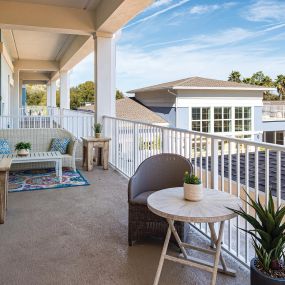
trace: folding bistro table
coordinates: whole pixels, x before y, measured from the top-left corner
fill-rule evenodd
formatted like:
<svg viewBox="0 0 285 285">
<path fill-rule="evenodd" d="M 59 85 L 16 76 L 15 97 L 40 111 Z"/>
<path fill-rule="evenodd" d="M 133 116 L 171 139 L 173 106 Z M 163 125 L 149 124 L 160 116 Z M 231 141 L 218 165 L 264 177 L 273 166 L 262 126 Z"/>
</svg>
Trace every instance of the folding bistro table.
<svg viewBox="0 0 285 285">
<path fill-rule="evenodd" d="M 235 276 L 236 272 L 232 269 L 228 268 L 221 253 L 221 247 L 225 221 L 236 217 L 236 214 L 226 208 L 238 209 L 242 204 L 240 199 L 227 193 L 215 190 L 205 190 L 204 200 L 196 202 L 191 202 L 184 199 L 183 188 L 171 188 L 159 191 L 150 195 L 147 200 L 148 208 L 154 213 L 166 219 L 169 225 L 155 278 L 154 285 L 158 284 L 164 261 L 167 260 L 205 270 L 212 273 L 211 285 L 216 285 L 217 271 L 230 275 Z M 174 226 L 174 221 L 179 221 L 189 223 L 208 223 L 211 234 L 211 239 L 216 248 L 213 249 L 202 248 L 186 243 L 182 242 Z M 183 257 L 176 257 L 166 254 L 172 232 L 181 250 Z M 214 262 L 212 263 L 196 258 L 189 256 L 186 248 L 199 251 L 214 256 Z M 220 223 L 218 236 L 216 235 L 214 223 Z M 221 266 L 218 265 L 221 260 Z"/>
</svg>

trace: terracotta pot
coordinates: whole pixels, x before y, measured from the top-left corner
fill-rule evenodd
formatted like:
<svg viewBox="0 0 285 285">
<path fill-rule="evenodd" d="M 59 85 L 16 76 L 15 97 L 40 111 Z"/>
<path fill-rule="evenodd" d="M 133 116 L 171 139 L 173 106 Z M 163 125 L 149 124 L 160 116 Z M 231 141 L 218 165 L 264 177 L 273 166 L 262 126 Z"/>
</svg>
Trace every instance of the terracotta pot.
<svg viewBox="0 0 285 285">
<path fill-rule="evenodd" d="M 95 138 L 100 138 L 101 137 L 101 133 L 95 133 Z"/>
<path fill-rule="evenodd" d="M 17 154 L 20 156 L 27 156 L 29 153 L 29 149 L 21 149 L 17 151 Z"/>
<path fill-rule="evenodd" d="M 188 184 L 184 183 L 184 197 L 186 200 L 193 201 L 198 201 L 202 200 L 204 195 L 203 186 L 202 184 L 194 185 L 196 184 Z"/>
</svg>

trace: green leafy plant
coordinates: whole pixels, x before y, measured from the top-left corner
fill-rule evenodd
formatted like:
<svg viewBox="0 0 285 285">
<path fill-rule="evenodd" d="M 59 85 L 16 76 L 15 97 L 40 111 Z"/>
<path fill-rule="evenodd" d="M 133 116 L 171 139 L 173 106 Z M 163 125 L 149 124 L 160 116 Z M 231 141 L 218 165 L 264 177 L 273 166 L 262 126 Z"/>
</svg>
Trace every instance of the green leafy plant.
<svg viewBox="0 0 285 285">
<path fill-rule="evenodd" d="M 28 150 L 27 149 L 31 150 L 31 143 L 29 142 L 20 142 L 15 145 L 15 150 L 20 150 L 24 149 Z"/>
<path fill-rule="evenodd" d="M 93 128 L 96 134 L 97 133 L 101 133 L 102 131 L 102 125 L 99 123 L 95 123 Z"/>
<path fill-rule="evenodd" d="M 253 245 L 258 259 L 265 271 L 269 273 L 272 270 L 281 270 L 284 259 L 285 237 L 284 233 L 285 227 L 283 220 L 285 213 L 285 206 L 275 209 L 274 203 L 271 191 L 270 190 L 268 206 L 262 206 L 261 201 L 255 202 L 247 192 L 246 194 L 250 202 L 244 200 L 244 202 L 254 209 L 257 215 L 257 218 L 247 213 L 241 208 L 238 210 L 228 208 L 245 219 L 254 229 L 247 229 L 249 230 L 241 229 L 251 235 L 253 239 Z"/>
<path fill-rule="evenodd" d="M 196 176 L 192 174 L 192 175 L 188 173 L 190 172 L 186 171 L 184 174 L 184 183 L 188 184 L 192 184 L 197 185 L 201 184 L 201 180 Z"/>
</svg>

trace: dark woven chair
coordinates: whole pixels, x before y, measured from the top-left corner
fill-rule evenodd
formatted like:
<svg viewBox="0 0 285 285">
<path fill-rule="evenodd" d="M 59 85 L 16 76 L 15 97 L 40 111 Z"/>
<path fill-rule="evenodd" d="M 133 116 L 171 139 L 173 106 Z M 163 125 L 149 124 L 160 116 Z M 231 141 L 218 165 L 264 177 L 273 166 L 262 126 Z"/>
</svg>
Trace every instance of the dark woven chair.
<svg viewBox="0 0 285 285">
<path fill-rule="evenodd" d="M 128 190 L 129 218 L 128 238 L 130 247 L 136 241 L 141 241 L 148 237 L 155 237 L 164 239 L 167 231 L 168 225 L 165 219 L 153 214 L 147 207 L 147 199 L 149 195 L 156 191 L 161 190 L 166 188 L 179 187 L 183 186 L 183 178 L 185 171 L 192 173 L 193 169 L 191 162 L 187 159 L 179 155 L 171 154 L 160 154 L 151 157 L 142 162 L 133 176 L 129 181 Z M 185 241 L 186 236 L 190 226 L 181 222 L 176 222 L 175 226 L 182 241 Z M 174 241 L 173 236 L 171 241 Z"/>
</svg>

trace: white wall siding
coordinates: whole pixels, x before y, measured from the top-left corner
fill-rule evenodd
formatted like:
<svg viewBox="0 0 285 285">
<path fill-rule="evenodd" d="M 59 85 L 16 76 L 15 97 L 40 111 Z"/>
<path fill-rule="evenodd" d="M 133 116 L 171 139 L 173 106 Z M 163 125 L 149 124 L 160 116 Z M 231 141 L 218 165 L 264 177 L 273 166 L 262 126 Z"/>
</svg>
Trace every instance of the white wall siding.
<svg viewBox="0 0 285 285">
<path fill-rule="evenodd" d="M 1 64 L 2 68 L 1 77 L 1 90 L 2 100 L 2 104 L 1 108 L 3 108 L 2 113 L 2 115 L 9 115 L 10 109 L 10 85 L 9 81 L 13 78 L 13 74 L 11 69 L 4 58 L 2 54 L 1 56 Z"/>
<path fill-rule="evenodd" d="M 204 90 L 206 91 L 200 90 L 179 90 L 177 100 L 177 107 L 199 107 L 232 106 L 264 106 L 262 101 L 263 97 L 263 91 L 238 91 Z"/>
<path fill-rule="evenodd" d="M 136 94 L 135 98 L 139 101 L 146 106 L 159 107 L 175 107 L 175 100 L 176 96 L 170 93 L 166 90 L 160 90 L 162 91 L 145 92 L 141 92 Z"/>
<path fill-rule="evenodd" d="M 11 90 L 14 87 L 9 84 L 13 82 L 13 71 L 12 58 L 10 54 L 10 52 L 7 47 L 7 44 L 4 33 L 2 31 L 1 37 L 1 41 L 3 44 L 3 52 L 1 55 L 1 93 L 2 99 L 1 114 L 6 116 L 11 114 L 10 113 L 11 98 Z"/>
</svg>

